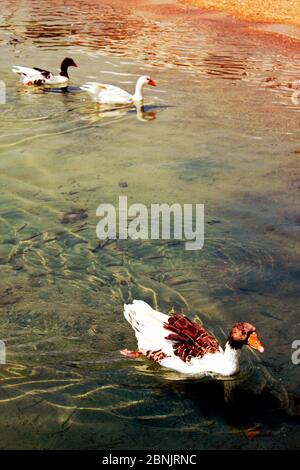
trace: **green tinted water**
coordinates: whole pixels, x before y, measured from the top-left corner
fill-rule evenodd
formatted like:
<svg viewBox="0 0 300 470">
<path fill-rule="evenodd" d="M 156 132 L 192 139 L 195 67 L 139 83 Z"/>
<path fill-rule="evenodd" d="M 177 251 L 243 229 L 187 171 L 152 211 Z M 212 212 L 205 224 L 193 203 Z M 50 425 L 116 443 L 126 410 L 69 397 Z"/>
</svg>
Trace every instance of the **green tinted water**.
<svg viewBox="0 0 300 470">
<path fill-rule="evenodd" d="M 117 2 L 83 1 L 52 2 L 27 0 L 3 2 L 0 24 L 0 78 L 6 85 L 6 105 L 0 105 L 1 118 L 0 127 L 0 336 L 7 346 L 7 365 L 1 366 L 0 399 L 0 448 L 286 448 L 299 447 L 299 368 L 291 363 L 292 342 L 299 337 L 300 226 L 299 211 L 300 166 L 299 153 L 299 106 L 291 102 L 291 90 L 285 85 L 299 76 L 300 63 L 295 49 L 269 39 L 221 16 L 172 7 L 154 8 L 130 1 L 126 8 Z M 119 356 L 120 347 L 135 347 L 134 335 L 122 314 L 122 304 L 138 297 L 167 312 L 174 308 L 202 321 L 223 341 L 233 322 L 244 320 L 255 324 L 266 350 L 263 355 L 243 354 L 243 374 L 236 380 L 188 382 L 143 360 L 131 361 Z M 101 245 L 96 237 L 96 209 L 100 203 L 117 203 L 119 195 L 127 195 L 129 203 L 205 203 L 205 247 L 199 252 L 187 252 L 180 241 L 117 241 Z M 100 112 L 84 94 L 73 88 L 70 93 L 45 92 L 16 86 L 17 77 L 10 72 L 12 64 L 34 65 L 55 70 L 64 56 L 72 56 L 80 67 L 71 71 L 72 87 L 96 79 L 132 90 L 137 76 L 147 73 L 158 83 L 157 89 L 147 90 L 145 114 L 129 111 Z"/>
</svg>

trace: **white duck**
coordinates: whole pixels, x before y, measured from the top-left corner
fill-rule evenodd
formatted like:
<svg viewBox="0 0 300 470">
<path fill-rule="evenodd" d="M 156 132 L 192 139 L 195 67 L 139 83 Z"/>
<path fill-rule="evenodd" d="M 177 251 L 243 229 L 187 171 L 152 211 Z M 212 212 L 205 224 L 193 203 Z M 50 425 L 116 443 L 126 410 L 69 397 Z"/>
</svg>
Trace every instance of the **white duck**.
<svg viewBox="0 0 300 470">
<path fill-rule="evenodd" d="M 189 375 L 202 375 L 206 373 L 212 373 L 230 376 L 237 374 L 240 368 L 240 355 L 242 346 L 246 345 L 263 353 L 264 349 L 257 336 L 255 327 L 249 323 L 245 322 L 238 323 L 233 326 L 229 334 L 224 351 L 215 338 L 208 333 L 202 325 L 192 322 L 186 317 L 178 315 L 169 316 L 153 309 L 145 302 L 135 299 L 132 304 L 124 305 L 124 315 L 134 330 L 138 344 L 138 351 L 121 350 L 121 354 L 128 357 L 136 358 L 142 355 L 157 362 L 162 366 Z"/>
<path fill-rule="evenodd" d="M 88 93 L 94 101 L 100 104 L 113 105 L 126 105 L 138 102 L 142 102 L 144 98 L 144 85 L 156 86 L 156 83 L 148 76 L 141 76 L 137 81 L 135 91 L 133 95 L 122 89 L 118 87 L 112 85 L 95 82 L 87 82 L 80 87 L 80 88 Z"/>
<path fill-rule="evenodd" d="M 20 66 L 13 66 L 12 71 L 20 75 L 20 82 L 24 85 L 34 85 L 38 86 L 49 85 L 61 85 L 65 84 L 69 81 L 68 68 L 71 66 L 77 67 L 77 64 L 70 58 L 65 58 L 61 64 L 61 70 L 58 76 L 48 71 L 35 67 L 32 68 Z"/>
</svg>

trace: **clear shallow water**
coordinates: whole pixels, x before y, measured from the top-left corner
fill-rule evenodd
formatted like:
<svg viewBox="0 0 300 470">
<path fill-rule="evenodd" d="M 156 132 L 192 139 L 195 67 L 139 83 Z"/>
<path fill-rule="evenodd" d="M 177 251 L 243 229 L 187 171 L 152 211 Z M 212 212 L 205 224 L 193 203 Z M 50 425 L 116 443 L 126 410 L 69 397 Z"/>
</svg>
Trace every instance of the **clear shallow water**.
<svg viewBox="0 0 300 470">
<path fill-rule="evenodd" d="M 299 338 L 299 193 L 300 181 L 299 138 L 300 106 L 292 103 L 289 83 L 299 78 L 300 64 L 296 46 L 252 30 L 223 16 L 175 7 L 129 2 L 125 9 L 120 2 L 65 2 L 63 10 L 58 2 L 26 0 L 4 2 L 0 26 L 0 79 L 6 83 L 7 104 L 0 106 L 0 211 L 0 276 L 0 337 L 6 341 L 8 365 L 0 367 L 1 448 L 299 448 L 299 368 L 291 363 L 291 342 Z M 242 377 L 228 381 L 188 382 L 145 361 L 131 361 L 118 356 L 120 347 L 135 347 L 133 333 L 123 319 L 121 304 L 139 297 L 167 312 L 173 307 L 203 321 L 223 342 L 232 323 L 243 320 L 256 324 L 266 349 L 263 357 L 244 352 Z M 205 248 L 195 253 L 185 252 L 183 243 L 127 241 L 99 245 L 95 231 L 97 206 L 103 202 L 116 202 L 123 193 L 131 202 L 205 203 L 206 214 Z M 145 114 L 101 112 L 76 88 L 88 78 L 119 84 L 131 90 L 138 75 L 148 72 L 158 83 L 158 88 L 147 91 Z M 80 68 L 71 70 L 73 88 L 69 94 L 20 89 L 10 69 L 13 64 L 36 65 L 55 70 L 64 56 L 74 57 Z"/>
</svg>

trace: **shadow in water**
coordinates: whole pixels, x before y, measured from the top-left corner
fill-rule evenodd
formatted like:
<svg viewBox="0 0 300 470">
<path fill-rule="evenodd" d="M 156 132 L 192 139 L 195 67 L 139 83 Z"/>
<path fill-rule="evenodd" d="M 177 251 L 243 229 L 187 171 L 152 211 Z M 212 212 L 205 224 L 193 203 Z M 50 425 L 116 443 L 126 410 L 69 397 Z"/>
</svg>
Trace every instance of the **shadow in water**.
<svg viewBox="0 0 300 470">
<path fill-rule="evenodd" d="M 158 369 L 165 380 L 159 387 L 164 395 L 163 399 L 175 403 L 179 401 L 186 403 L 187 408 L 191 406 L 194 410 L 192 420 L 218 421 L 228 426 L 235 432 L 244 433 L 246 437 L 251 438 L 258 434 L 266 436 L 271 436 L 277 434 L 285 424 L 300 425 L 300 415 L 298 409 L 298 403 L 290 396 L 282 383 L 273 378 L 265 368 L 249 365 L 237 376 L 229 378 L 206 376 L 198 379 L 192 378 L 186 378 L 170 371 Z M 134 367 L 148 376 L 157 373 L 157 365 L 144 365 Z"/>
<path fill-rule="evenodd" d="M 105 118 L 111 118 L 118 119 L 132 116 L 136 116 L 137 120 L 144 122 L 154 121 L 157 117 L 158 112 L 169 107 L 169 106 L 142 105 L 136 104 L 137 105 L 121 106 L 102 106 L 93 104 L 91 108 L 90 104 L 84 111 L 84 120 L 90 121 L 94 122 L 103 120 Z"/>
<path fill-rule="evenodd" d="M 275 383 L 270 384 L 264 381 L 261 376 L 261 372 L 254 371 L 250 379 L 243 380 L 219 381 L 206 380 L 199 382 L 187 382 L 174 386 L 180 394 L 182 399 L 192 402 L 195 414 L 199 416 L 200 421 L 223 423 L 230 433 L 243 436 L 248 439 L 268 438 L 278 436 L 286 432 L 286 428 L 290 425 L 300 427 L 300 416 L 294 413 L 293 407 L 294 403 L 290 400 L 281 384 Z M 260 385 L 257 390 L 255 380 L 258 380 Z"/>
<path fill-rule="evenodd" d="M 53 93 L 60 94 L 82 92 L 83 91 L 79 87 L 71 85 L 70 86 L 62 87 L 55 87 L 57 88 L 47 87 L 43 88 L 44 93 Z"/>
</svg>

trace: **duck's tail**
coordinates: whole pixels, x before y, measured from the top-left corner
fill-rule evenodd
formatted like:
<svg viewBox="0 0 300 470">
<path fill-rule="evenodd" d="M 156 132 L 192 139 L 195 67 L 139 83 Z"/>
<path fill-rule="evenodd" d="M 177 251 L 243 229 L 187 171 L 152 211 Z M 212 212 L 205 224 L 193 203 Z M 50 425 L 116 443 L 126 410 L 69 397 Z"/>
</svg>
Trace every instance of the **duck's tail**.
<svg viewBox="0 0 300 470">
<path fill-rule="evenodd" d="M 20 74 L 24 74 L 24 71 L 22 71 L 23 67 L 17 66 L 13 66 L 12 68 L 12 72 L 15 73 Z"/>
<path fill-rule="evenodd" d="M 124 315 L 126 319 L 132 327 L 135 333 L 138 343 L 139 350 L 159 350 L 164 342 L 163 340 L 166 335 L 163 325 L 168 321 L 169 316 L 155 310 L 145 302 L 140 300 L 134 300 L 132 304 L 124 304 Z"/>
<path fill-rule="evenodd" d="M 87 82 L 80 86 L 81 91 L 82 90 L 88 92 L 88 93 L 93 95 L 94 94 L 99 93 L 99 91 L 104 90 L 107 88 L 106 86 L 100 83 L 96 82 Z"/>
<path fill-rule="evenodd" d="M 140 332 L 141 324 L 144 324 L 145 315 L 151 315 L 153 311 L 150 305 L 143 301 L 139 300 L 134 300 L 132 304 L 124 304 L 124 316 L 129 323 L 136 332 Z"/>
</svg>

